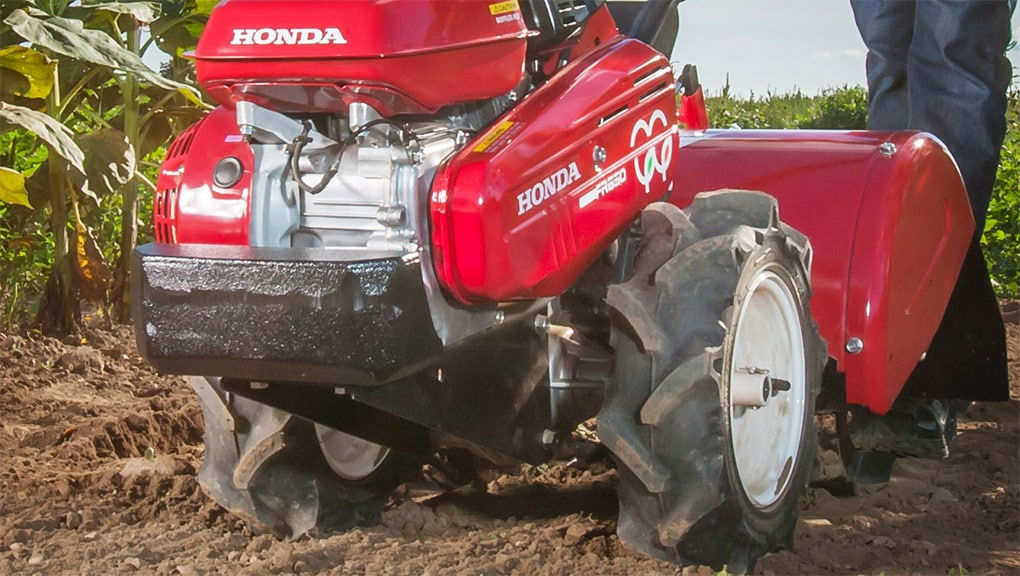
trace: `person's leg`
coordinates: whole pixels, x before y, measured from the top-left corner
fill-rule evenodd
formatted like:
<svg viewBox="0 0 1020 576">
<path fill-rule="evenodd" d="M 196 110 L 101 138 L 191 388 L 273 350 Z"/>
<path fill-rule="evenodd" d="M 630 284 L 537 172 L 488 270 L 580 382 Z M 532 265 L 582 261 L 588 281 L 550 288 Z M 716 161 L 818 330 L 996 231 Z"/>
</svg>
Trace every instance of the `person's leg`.
<svg viewBox="0 0 1020 576">
<path fill-rule="evenodd" d="M 994 184 L 1000 149 L 1005 133 L 1006 90 L 1010 82 L 1011 67 L 1005 53 L 1010 37 L 1010 3 L 1006 0 L 927 0 L 917 3 L 913 40 L 909 52 L 907 79 L 911 111 L 909 128 L 931 132 L 942 140 L 956 159 L 968 191 L 977 226 L 976 234 L 980 235 Z"/>
<path fill-rule="evenodd" d="M 995 181 L 1000 151 L 1005 132 L 1006 92 L 1011 76 L 1011 67 L 1005 53 L 1010 37 L 1011 4 L 1005 0 L 955 1 L 930 0 L 918 3 L 914 36 L 908 64 L 908 80 L 912 112 L 910 128 L 928 131 L 942 139 L 956 160 L 964 180 L 976 222 L 975 237 L 939 330 L 929 350 L 929 360 L 916 370 L 909 385 L 915 387 L 928 386 L 931 394 L 932 383 L 942 380 L 941 388 L 951 397 L 985 400 L 1005 398 L 1008 391 L 1005 361 L 1005 338 L 997 302 L 977 240 L 983 232 L 985 217 Z"/>
<path fill-rule="evenodd" d="M 899 130 L 907 127 L 910 115 L 907 85 L 907 64 L 914 22 L 915 0 L 850 0 L 857 27 L 868 50 L 866 65 L 869 101 L 868 128 L 878 130 Z"/>
<path fill-rule="evenodd" d="M 923 362 L 917 367 L 892 410 L 882 417 L 860 410 L 850 432 L 859 449 L 880 455 L 889 451 L 903 455 L 939 458 L 944 454 L 955 433 L 955 410 L 963 404 L 950 398 L 998 400 L 1009 394 L 1005 373 L 1005 344 L 1001 319 L 977 240 L 981 233 L 1004 132 L 1005 92 L 1011 70 L 1003 52 L 1009 39 L 1009 7 L 1006 0 L 961 1 L 927 0 L 911 5 L 915 15 L 905 77 L 873 81 L 871 63 L 873 50 L 869 54 L 869 90 L 897 88 L 904 79 L 901 94 L 908 94 L 907 112 L 899 112 L 907 121 L 906 125 L 882 115 L 868 122 L 871 129 L 909 128 L 929 131 L 940 137 L 958 160 L 979 226 L 942 323 Z M 868 43 L 858 5 L 879 12 L 881 3 L 859 0 L 853 5 L 863 39 Z M 887 26 L 886 34 L 897 33 Z"/>
</svg>

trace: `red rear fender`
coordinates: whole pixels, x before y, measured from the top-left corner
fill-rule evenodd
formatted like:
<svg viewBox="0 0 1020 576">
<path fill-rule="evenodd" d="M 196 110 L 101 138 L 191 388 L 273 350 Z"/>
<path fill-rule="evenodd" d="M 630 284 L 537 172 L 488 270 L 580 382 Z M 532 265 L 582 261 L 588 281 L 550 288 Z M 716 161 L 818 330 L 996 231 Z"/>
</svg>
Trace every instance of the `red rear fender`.
<svg viewBox="0 0 1020 576">
<path fill-rule="evenodd" d="M 943 313 L 975 227 L 964 187 L 954 161 L 939 141 L 924 133 L 773 131 L 713 131 L 699 139 L 686 140 L 677 157 L 675 203 L 685 207 L 698 192 L 723 188 L 757 189 L 778 197 L 782 219 L 808 235 L 814 247 L 812 311 L 839 367 L 847 376 L 847 400 L 885 413 L 929 345 Z"/>
</svg>

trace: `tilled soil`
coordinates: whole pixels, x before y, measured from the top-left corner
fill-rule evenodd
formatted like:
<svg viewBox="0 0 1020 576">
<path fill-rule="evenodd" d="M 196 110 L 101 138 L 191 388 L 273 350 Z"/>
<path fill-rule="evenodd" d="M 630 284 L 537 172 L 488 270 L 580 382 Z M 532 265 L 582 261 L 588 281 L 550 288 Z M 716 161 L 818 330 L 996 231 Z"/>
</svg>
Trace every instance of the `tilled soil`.
<svg viewBox="0 0 1020 576">
<path fill-rule="evenodd" d="M 679 568 L 649 559 L 623 547 L 615 535 L 615 474 L 606 462 L 592 462 L 582 471 L 562 463 L 522 469 L 489 482 L 487 489 L 466 488 L 447 493 L 423 481 L 402 487 L 393 497 L 378 526 L 288 541 L 256 533 L 203 495 L 195 477 L 203 455 L 201 411 L 183 378 L 156 375 L 137 357 L 129 330 L 89 330 L 83 339 L 64 342 L 37 336 L 0 334 L 0 574 L 423 574 L 714 574 L 708 567 Z M 758 562 L 758 574 L 1020 574 L 1020 358 L 1020 302 L 1004 306 L 1010 345 L 1012 402 L 976 405 L 960 424 L 952 455 L 944 461 L 899 460 L 892 481 L 852 498 L 838 498 L 819 488 L 806 491 L 794 552 L 775 553 Z"/>
</svg>

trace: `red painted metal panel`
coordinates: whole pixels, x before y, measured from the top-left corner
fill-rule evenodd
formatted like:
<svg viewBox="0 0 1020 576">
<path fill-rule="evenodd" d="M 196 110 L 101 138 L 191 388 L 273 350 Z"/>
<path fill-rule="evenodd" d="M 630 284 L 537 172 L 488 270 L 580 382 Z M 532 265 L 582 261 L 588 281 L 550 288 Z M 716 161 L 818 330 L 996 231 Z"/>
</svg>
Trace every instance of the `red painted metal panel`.
<svg viewBox="0 0 1020 576">
<path fill-rule="evenodd" d="M 889 141 L 898 148 L 896 153 L 876 163 L 865 188 L 859 214 L 848 286 L 847 333 L 862 339 L 865 347 L 861 353 L 847 356 L 847 401 L 866 405 L 879 412 L 886 412 L 931 341 L 941 319 L 974 230 L 972 213 L 958 169 L 941 142 L 922 135 L 897 134 Z M 881 353 L 866 353 L 869 346 L 876 346 Z"/>
<path fill-rule="evenodd" d="M 681 126 L 689 130 L 696 131 L 701 131 L 709 129 L 709 121 L 703 91 L 700 85 L 692 95 L 681 94 L 681 98 L 679 119 Z"/>
<path fill-rule="evenodd" d="M 929 135 L 912 133 L 785 131 L 710 131 L 705 138 L 685 139 L 675 167 L 678 187 L 671 201 L 685 207 L 697 192 L 725 188 L 759 189 L 779 199 L 781 219 L 807 234 L 814 248 L 812 310 L 830 352 L 847 376 L 847 399 L 885 413 L 929 343 L 942 315 L 973 230 L 973 220 L 958 169 L 942 145 Z M 850 337 L 861 338 L 865 346 L 859 354 L 848 354 L 843 347 Z M 886 155 L 880 151 L 883 144 L 895 146 L 895 153 Z"/>
<path fill-rule="evenodd" d="M 233 111 L 222 107 L 214 110 L 199 124 L 187 131 L 171 146 L 171 151 L 186 140 L 191 152 L 181 156 L 174 156 L 162 165 L 158 186 L 158 190 L 173 190 L 176 197 L 164 210 L 170 210 L 175 219 L 174 236 L 158 239 L 163 242 L 247 245 L 249 237 L 249 201 L 254 161 L 251 149 L 241 138 Z M 238 184 L 230 188 L 221 188 L 213 183 L 213 169 L 219 161 L 228 156 L 237 157 L 244 169 L 244 175 Z"/>
<path fill-rule="evenodd" d="M 496 301 L 557 295 L 570 286 L 619 233 L 626 228 L 645 205 L 660 198 L 672 187 L 671 165 L 676 146 L 676 102 L 671 71 L 664 57 L 644 44 L 627 38 L 606 43 L 570 64 L 447 162 L 441 169 L 432 189 L 431 212 L 434 263 L 442 285 L 462 302 Z"/>
<path fill-rule="evenodd" d="M 153 206 L 153 224 L 155 240 L 162 243 L 177 243 L 177 207 L 181 176 L 195 135 L 201 125 L 201 121 L 190 126 L 172 142 L 162 163 L 157 180 Z"/>
<path fill-rule="evenodd" d="M 318 82 L 345 84 L 391 91 L 393 112 L 433 112 L 444 105 L 494 97 L 509 92 L 523 77 L 527 31 L 517 2 L 452 2 L 448 0 L 392 0 L 386 3 L 367 0 L 304 0 L 296 10 L 293 2 L 282 0 L 226 0 L 215 9 L 195 52 L 198 81 L 225 105 L 240 94 L 236 91 L 226 91 L 222 88 L 236 83 L 285 86 Z M 305 111 L 323 111 L 310 105 Z"/>
</svg>

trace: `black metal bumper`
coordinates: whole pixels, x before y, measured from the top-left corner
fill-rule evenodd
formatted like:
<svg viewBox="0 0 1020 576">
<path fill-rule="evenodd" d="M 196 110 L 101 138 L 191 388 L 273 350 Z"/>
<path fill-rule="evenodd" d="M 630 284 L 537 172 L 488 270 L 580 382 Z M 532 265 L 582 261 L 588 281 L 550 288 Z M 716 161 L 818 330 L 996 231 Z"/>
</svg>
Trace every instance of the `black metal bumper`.
<svg viewBox="0 0 1020 576">
<path fill-rule="evenodd" d="M 311 250 L 225 246 L 146 244 L 133 253 L 132 274 L 133 316 L 137 343 L 142 356 L 161 372 L 218 376 L 267 381 L 296 381 L 367 386 L 382 384 L 415 372 L 440 356 L 442 347 L 432 325 L 420 267 L 391 257 L 344 261 L 343 255 Z"/>
</svg>

